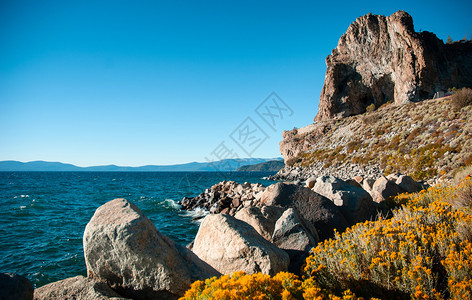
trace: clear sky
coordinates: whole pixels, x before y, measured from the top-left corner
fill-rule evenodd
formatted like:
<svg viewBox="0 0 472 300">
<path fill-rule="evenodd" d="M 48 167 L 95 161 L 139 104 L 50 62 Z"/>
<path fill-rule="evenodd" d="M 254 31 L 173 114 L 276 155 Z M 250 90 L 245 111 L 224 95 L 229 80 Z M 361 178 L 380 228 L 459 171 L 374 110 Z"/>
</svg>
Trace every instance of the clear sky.
<svg viewBox="0 0 472 300">
<path fill-rule="evenodd" d="M 310 124 L 315 116 L 326 69 L 325 58 L 337 44 L 339 38 L 357 17 L 369 13 L 388 15 L 403 9 L 412 15 L 416 30 L 431 31 L 444 41 L 449 34 L 454 40 L 472 37 L 472 1 L 301 1 L 84 1 L 41 1 L 1 0 L 0 5 L 0 160 L 35 160 L 58 161 L 84 166 L 110 164 L 136 166 L 150 164 L 170 164 L 211 160 L 229 151 L 243 157 L 278 157 L 282 131 Z M 274 91 L 282 100 L 281 114 L 267 124 L 256 112 L 269 106 L 263 101 Z M 239 130 L 257 128 L 259 135 L 252 140 L 243 140 Z"/>
</svg>

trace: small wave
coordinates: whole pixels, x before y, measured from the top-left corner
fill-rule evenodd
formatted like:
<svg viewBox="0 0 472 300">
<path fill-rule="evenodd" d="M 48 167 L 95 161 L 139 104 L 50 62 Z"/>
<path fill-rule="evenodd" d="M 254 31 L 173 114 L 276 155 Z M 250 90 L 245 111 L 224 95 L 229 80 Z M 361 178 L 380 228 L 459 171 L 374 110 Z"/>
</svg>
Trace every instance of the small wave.
<svg viewBox="0 0 472 300">
<path fill-rule="evenodd" d="M 193 221 L 197 223 L 201 223 L 201 222 L 205 216 L 209 214 L 209 213 L 210 212 L 205 209 L 200 208 L 196 208 L 193 210 L 189 211 L 185 211 L 185 213 L 184 214 L 192 218 L 192 222 Z"/>
<path fill-rule="evenodd" d="M 27 206 L 21 206 L 18 208 L 23 209 L 27 208 L 25 207 Z"/>
<path fill-rule="evenodd" d="M 176 210 L 181 208 L 181 206 L 173 200 L 171 199 L 165 199 L 161 204 L 166 208 L 176 209 Z"/>
<path fill-rule="evenodd" d="M 20 195 L 18 196 L 14 196 L 14 199 L 21 198 L 28 198 L 31 196 L 29 195 Z"/>
</svg>

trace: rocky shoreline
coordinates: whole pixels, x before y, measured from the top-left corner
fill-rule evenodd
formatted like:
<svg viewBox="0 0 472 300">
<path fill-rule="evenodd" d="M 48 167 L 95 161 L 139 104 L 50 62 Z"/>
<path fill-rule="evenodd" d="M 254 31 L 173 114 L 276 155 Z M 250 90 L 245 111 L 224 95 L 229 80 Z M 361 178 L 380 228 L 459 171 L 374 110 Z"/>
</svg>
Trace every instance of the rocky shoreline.
<svg viewBox="0 0 472 300">
<path fill-rule="evenodd" d="M 268 177 L 269 180 L 286 181 L 304 181 L 312 177 L 317 177 L 331 175 L 339 178 L 345 180 L 359 176 L 372 179 L 378 178 L 384 174 L 384 170 L 377 164 L 371 164 L 364 166 L 358 164 L 350 163 L 337 166 L 325 166 L 324 162 L 319 161 L 314 163 L 310 167 L 290 166 L 286 166 L 280 170 L 277 174 Z"/>
<path fill-rule="evenodd" d="M 425 103 L 415 116 L 413 106 L 402 105 L 414 101 L 421 101 L 453 86 L 470 86 L 470 67 L 472 60 L 472 42 L 445 45 L 431 33 L 414 31 L 412 17 L 401 10 L 389 17 L 367 15 L 359 18 L 349 28 L 327 60 L 328 67 L 316 122 L 304 128 L 284 132 L 280 148 L 287 166 L 268 179 L 281 181 L 268 186 L 230 181 L 220 182 L 193 198 L 183 198 L 179 203 L 184 210 L 199 210 L 205 213 L 194 241 L 185 248 L 158 231 L 152 222 L 132 203 L 124 199 L 115 199 L 99 207 L 86 227 L 83 238 L 84 257 L 87 269 L 87 277 L 79 276 L 48 284 L 33 291 L 30 283 L 22 277 L 10 274 L 0 274 L 0 287 L 15 299 L 174 299 L 182 297 L 192 282 L 238 271 L 273 275 L 285 270 L 299 275 L 300 268 L 314 246 L 357 223 L 376 219 L 379 213 L 390 213 L 389 200 L 402 193 L 420 192 L 429 185 L 402 174 L 383 175 L 388 169 L 379 167 L 382 154 L 385 166 L 404 164 L 404 172 L 413 175 L 408 169 L 415 159 L 411 155 L 416 153 L 418 179 L 452 174 L 455 161 L 465 164 L 468 158 L 459 146 L 470 150 L 468 121 L 471 110 L 449 114 L 447 110 L 436 118 L 429 117 L 444 104 L 440 101 Z M 432 170 L 438 158 L 443 158 L 441 168 Z M 369 110 L 373 111 L 363 117 L 346 117 L 360 114 Z M 420 140 L 422 128 L 429 139 Z M 382 37 L 378 39 L 365 38 L 366 34 Z M 459 66 L 468 72 L 463 73 L 455 71 Z M 401 108 L 387 104 L 392 100 Z M 359 28 L 365 28 L 365 34 L 359 34 Z M 399 45 L 392 51 L 391 43 Z M 423 166 L 430 161 L 432 166 Z M 366 149 L 377 149 L 371 153 Z M 392 119 L 384 118 L 390 114 Z"/>
<path fill-rule="evenodd" d="M 159 232 L 149 219 L 132 203 L 124 199 L 115 199 L 99 207 L 86 227 L 83 238 L 84 255 L 87 268 L 87 278 L 79 276 L 52 283 L 34 290 L 34 300 L 64 298 L 87 299 L 175 299 L 181 297 L 194 281 L 239 271 L 250 274 L 259 273 L 274 275 L 283 270 L 298 274 L 310 250 L 320 242 L 332 237 L 335 231 L 341 232 L 356 223 L 375 219 L 384 201 L 400 193 L 420 191 L 424 186 L 405 175 L 393 174 L 386 177 L 382 176 L 375 180 L 359 176 L 345 180 L 330 175 L 309 178 L 303 182 L 279 182 L 266 187 L 260 184 L 239 184 L 233 181 L 223 181 L 213 186 L 194 198 L 185 198 L 181 200 L 182 209 L 207 210 L 207 215 L 202 221 L 194 242 L 187 247 L 181 246 Z M 33 299 L 33 289 L 19 289 L 24 295 L 14 299 Z M 17 281 L 24 284 L 24 278 L 17 276 Z M 11 281 L 13 276 L 3 276 Z"/>
</svg>

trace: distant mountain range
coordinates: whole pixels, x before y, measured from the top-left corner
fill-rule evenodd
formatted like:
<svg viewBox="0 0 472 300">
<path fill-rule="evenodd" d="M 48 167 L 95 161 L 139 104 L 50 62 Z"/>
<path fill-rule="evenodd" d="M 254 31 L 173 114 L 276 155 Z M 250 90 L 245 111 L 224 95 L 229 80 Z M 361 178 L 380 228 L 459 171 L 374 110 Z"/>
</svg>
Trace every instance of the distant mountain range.
<svg viewBox="0 0 472 300">
<path fill-rule="evenodd" d="M 253 165 L 269 161 L 278 160 L 282 160 L 275 158 L 266 159 L 262 158 L 243 158 L 241 159 L 229 159 L 213 162 L 193 162 L 184 164 L 168 165 L 149 165 L 137 167 L 131 167 L 111 165 L 85 167 L 81 167 L 70 164 L 57 162 L 35 161 L 30 162 L 10 161 L 0 161 L 0 171 L 58 171 L 65 172 L 69 171 L 110 172 L 176 172 L 180 171 L 185 172 L 204 172 L 227 171 L 235 171 L 242 166 Z"/>
</svg>

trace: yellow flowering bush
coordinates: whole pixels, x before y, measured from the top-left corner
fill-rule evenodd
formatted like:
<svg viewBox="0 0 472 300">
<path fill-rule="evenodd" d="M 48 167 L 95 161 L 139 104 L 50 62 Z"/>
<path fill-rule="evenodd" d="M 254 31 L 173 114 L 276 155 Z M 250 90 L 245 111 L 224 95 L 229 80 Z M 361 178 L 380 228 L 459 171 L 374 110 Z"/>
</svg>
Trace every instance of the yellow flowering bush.
<svg viewBox="0 0 472 300">
<path fill-rule="evenodd" d="M 409 295 L 415 299 L 442 299 L 446 298 L 461 299 L 472 299 L 472 211 L 470 206 L 456 207 L 452 205 L 459 192 L 472 186 L 472 179 L 467 178 L 459 186 L 443 187 L 435 187 L 417 194 L 401 195 L 394 200 L 404 205 L 395 210 L 392 218 L 364 222 L 347 229 L 343 234 L 336 233 L 334 239 L 326 240 L 313 249 L 313 254 L 308 258 L 304 271 L 306 276 L 313 279 L 319 286 L 333 290 L 350 289 L 362 295 L 385 297 L 395 294 L 399 297 Z"/>
<path fill-rule="evenodd" d="M 320 288 L 315 281 L 310 278 L 303 282 L 299 280 L 298 276 L 285 272 L 281 272 L 273 277 L 259 273 L 250 275 L 243 272 L 236 272 L 231 275 L 224 275 L 219 278 L 215 277 L 202 281 L 198 281 L 194 282 L 181 300 L 206 299 L 258 299 L 262 300 L 269 299 L 293 300 L 297 299 L 330 300 L 350 300 L 363 299 L 355 297 L 357 296 L 348 290 L 344 291 L 340 296 L 333 295 L 326 290 Z"/>
<path fill-rule="evenodd" d="M 354 225 L 341 234 L 335 232 L 335 237 L 319 244 L 307 259 L 302 278 L 290 273 L 282 272 L 274 276 L 264 275 L 260 273 L 250 275 L 240 272 L 195 282 L 180 300 L 203 299 L 308 299 L 324 300 L 359 299 L 356 295 L 386 299 L 472 299 L 472 208 L 470 202 L 458 202 L 457 197 L 465 190 L 472 189 L 472 178 L 466 178 L 457 186 L 438 186 L 416 194 L 401 194 L 393 200 L 401 207 L 393 211 L 391 219 L 382 218 Z"/>
</svg>

